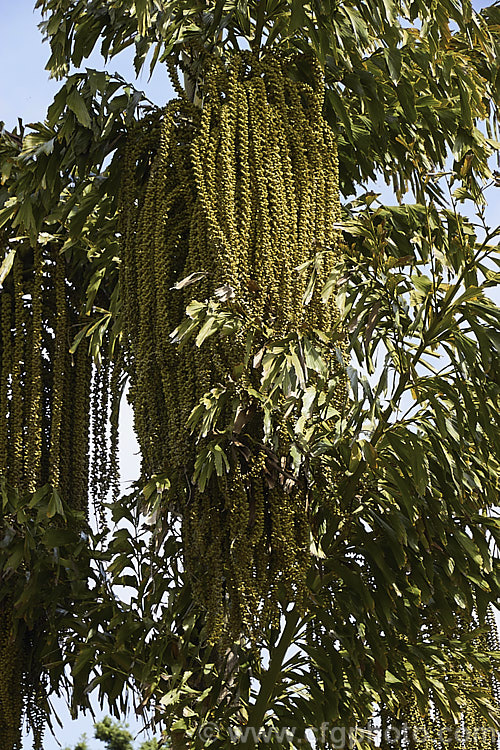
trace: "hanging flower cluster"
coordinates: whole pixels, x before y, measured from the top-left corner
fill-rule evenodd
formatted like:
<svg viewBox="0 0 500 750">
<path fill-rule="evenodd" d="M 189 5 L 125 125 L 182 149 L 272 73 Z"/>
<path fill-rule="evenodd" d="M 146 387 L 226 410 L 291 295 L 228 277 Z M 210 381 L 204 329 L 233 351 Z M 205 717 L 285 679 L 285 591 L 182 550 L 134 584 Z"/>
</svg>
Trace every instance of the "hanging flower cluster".
<svg viewBox="0 0 500 750">
<path fill-rule="evenodd" d="M 324 87 L 319 66 L 311 64 L 311 83 L 298 83 L 293 74 L 297 60 L 284 56 L 255 57 L 243 52 L 225 65 L 219 60 L 211 61 L 204 76 L 202 108 L 181 97 L 169 104 L 162 120 L 146 122 L 131 138 L 124 168 L 122 203 L 122 293 L 126 331 L 130 343 L 131 394 L 145 477 L 167 471 L 172 480 L 183 527 L 185 564 L 191 575 L 195 595 L 208 614 L 208 631 L 214 640 L 224 632 L 250 632 L 264 622 L 279 622 L 279 598 L 304 606 L 305 578 L 309 562 L 308 496 L 304 483 L 268 483 L 265 452 L 255 447 L 250 456 L 235 458 L 228 474 L 213 478 L 203 490 L 190 482 L 197 453 L 188 423 L 192 410 L 203 397 L 237 369 L 243 358 L 244 334 L 198 347 L 172 345 L 170 335 L 183 319 L 187 305 L 194 300 L 193 286 L 181 284 L 184 278 L 197 278 L 196 295 L 208 299 L 222 285 L 247 313 L 271 326 L 278 336 L 314 328 L 329 332 L 338 317 L 333 303 L 324 304 L 318 291 L 304 304 L 307 279 L 295 270 L 322 252 L 323 261 L 317 272 L 319 290 L 340 255 L 339 223 L 340 215 L 337 148 L 334 136 L 323 117 Z M 285 429 L 279 445 L 279 462 L 285 467 L 289 461 Z M 257 447 L 261 441 L 262 424 L 257 418 L 249 429 Z M 345 382 L 339 378 L 338 402 L 345 398 Z"/>
<path fill-rule="evenodd" d="M 91 476 L 93 496 L 104 502 L 111 485 L 116 483 L 116 439 L 111 453 L 106 439 L 110 403 L 118 402 L 118 389 L 110 363 L 95 369 L 86 346 L 80 345 L 73 355 L 69 349 L 81 323 L 83 281 L 78 273 L 50 243 L 32 246 L 17 242 L 14 246 L 3 234 L 3 255 L 14 260 L 0 292 L 0 478 L 5 499 L 10 493 L 33 500 L 26 505 L 36 514 L 36 502 L 47 487 L 84 521 L 89 509 L 90 428 L 93 421 L 94 445 Z M 30 571 L 24 562 L 10 575 L 8 559 L 1 589 L 6 593 L 0 601 L 0 750 L 18 750 L 21 746 L 21 722 L 25 715 L 34 733 L 36 747 L 41 747 L 45 715 L 45 679 L 40 646 L 47 630 L 46 614 L 42 609 L 36 622 L 20 622 L 16 597 L 29 580 Z M 4 501 L 0 524 L 7 540 L 12 523 L 22 525 L 24 516 L 9 517 L 8 503 Z M 49 509 L 47 523 L 57 514 Z M 3 554 L 9 557 L 11 549 L 4 545 Z"/>
</svg>

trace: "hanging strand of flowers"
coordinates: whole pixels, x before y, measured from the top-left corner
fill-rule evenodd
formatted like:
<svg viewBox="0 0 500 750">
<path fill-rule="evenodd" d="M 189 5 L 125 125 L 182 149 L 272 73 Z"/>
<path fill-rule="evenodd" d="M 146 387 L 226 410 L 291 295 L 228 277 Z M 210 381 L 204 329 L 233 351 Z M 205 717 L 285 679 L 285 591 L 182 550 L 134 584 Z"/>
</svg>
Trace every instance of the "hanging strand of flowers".
<svg viewBox="0 0 500 750">
<path fill-rule="evenodd" d="M 461 679 L 460 693 L 457 697 L 457 717 L 455 722 L 444 721 L 440 691 L 432 690 L 425 697 L 409 690 L 403 690 L 397 706 L 392 706 L 391 714 L 383 711 L 383 727 L 381 748 L 388 750 L 394 746 L 391 739 L 399 735 L 401 748 L 421 747 L 425 750 L 439 750 L 446 747 L 479 750 L 495 750 L 498 746 L 498 736 L 491 722 L 498 712 L 499 684 L 495 673 L 488 676 L 464 667 L 462 663 L 456 663 L 456 673 Z M 476 614 L 470 622 L 463 620 L 457 624 L 456 637 L 464 642 L 472 642 L 475 650 L 486 658 L 488 653 L 498 652 L 498 630 L 492 610 L 488 607 L 482 626 Z M 430 638 L 438 636 L 440 631 L 436 628 L 428 633 Z M 472 636 L 473 631 L 479 634 Z"/>
<path fill-rule="evenodd" d="M 208 632 L 214 641 L 225 631 L 250 633 L 265 622 L 279 622 L 279 601 L 295 601 L 300 609 L 305 607 L 305 578 L 309 560 L 308 492 L 300 476 L 286 486 L 282 481 L 270 483 L 266 477 L 266 453 L 262 446 L 262 424 L 257 418 L 248 430 L 254 439 L 251 451 L 233 458 L 230 471 L 213 478 L 204 489 L 190 483 L 199 449 L 190 433 L 189 418 L 198 401 L 237 371 L 243 358 L 245 331 L 227 344 L 205 342 L 202 347 L 172 347 L 170 337 L 195 297 L 208 300 L 221 285 L 248 317 L 257 317 L 272 328 L 277 337 L 312 328 L 329 331 L 337 319 L 334 304 L 322 304 L 319 291 L 304 305 L 307 280 L 295 270 L 323 250 L 323 260 L 317 274 L 320 289 L 340 254 L 337 141 L 323 117 L 323 82 L 319 66 L 312 64 L 310 84 L 293 80 L 294 58 L 270 56 L 259 59 L 243 52 L 226 65 L 213 59 L 203 79 L 203 105 L 200 109 L 183 97 L 170 103 L 161 122 L 141 129 L 131 140 L 126 160 L 122 200 L 123 260 L 121 284 L 132 371 L 131 396 L 146 478 L 168 470 L 183 526 L 185 564 L 191 576 L 195 597 L 208 613 Z M 286 430 L 279 431 L 278 463 L 290 468 Z M 338 401 L 345 399 L 345 381 L 339 378 Z M 200 279 L 194 288 L 182 283 L 187 277 Z"/>
<path fill-rule="evenodd" d="M 11 272 L 7 277 L 0 292 L 1 341 L 0 346 L 0 478 L 4 499 L 1 526 L 7 540 L 13 524 L 18 530 L 29 520 L 30 508 L 37 514 L 37 500 L 50 488 L 51 504 L 44 515 L 56 525 L 62 501 L 81 518 L 80 528 L 88 515 L 89 453 L 89 435 L 91 404 L 92 359 L 83 343 L 73 355 L 69 348 L 81 324 L 82 281 L 71 268 L 63 255 L 48 244 L 38 244 L 33 248 L 22 244 L 10 245 L 4 235 L 3 254 L 15 253 Z M 4 545 L 0 593 L 0 750 L 21 750 L 21 721 L 26 717 L 34 735 L 35 747 L 40 749 L 46 717 L 47 679 L 41 653 L 48 625 L 43 611 L 32 621 L 26 621 L 17 613 L 18 605 L 16 598 L 26 590 L 30 574 L 29 568 L 25 562 L 15 568 L 9 557 L 13 551 Z M 108 444 L 96 445 L 94 460 L 101 490 L 116 481 L 112 470 L 116 462 L 109 461 Z M 13 495 L 30 499 L 26 510 L 11 517 L 5 497 Z M 103 430 L 109 420 L 109 411 L 102 393 L 92 395 L 97 402 L 93 414 L 100 413 Z"/>
<path fill-rule="evenodd" d="M 270 326 L 277 337 L 309 329 L 330 333 L 337 325 L 336 307 L 322 302 L 318 291 L 306 295 L 306 280 L 294 269 L 316 258 L 319 290 L 341 256 L 337 140 L 323 118 L 323 84 L 319 68 L 313 63 L 310 84 L 298 82 L 292 57 L 267 55 L 260 59 L 244 52 L 226 64 L 212 59 L 197 87 L 202 107 L 193 106 L 176 81 L 179 98 L 170 103 L 161 121 L 154 117 L 141 124 L 130 138 L 124 166 L 121 215 L 122 231 L 121 289 L 128 346 L 127 366 L 132 378 L 130 394 L 142 455 L 144 480 L 166 473 L 171 483 L 170 508 L 182 519 L 184 559 L 198 604 L 206 610 L 208 640 L 216 641 L 224 634 L 251 634 L 267 624 L 279 625 L 280 604 L 292 601 L 304 611 L 311 528 L 311 492 L 304 477 L 291 471 L 286 420 L 276 428 L 276 457 L 288 481 L 270 481 L 269 461 L 263 443 L 263 423 L 256 417 L 246 425 L 247 443 L 231 453 L 229 464 L 202 487 L 191 480 L 205 443 L 192 439 L 193 410 L 202 402 L 217 398 L 219 385 L 240 378 L 245 346 L 245 325 L 232 337 L 203 340 L 203 346 L 172 346 L 172 331 L 182 329 L 186 307 L 193 317 L 200 300 L 234 299 L 233 308 Z M 426 713 L 413 695 L 401 696 L 400 705 L 382 707 L 383 726 L 391 728 L 394 718 L 426 731 L 428 747 L 437 747 L 440 720 L 439 696 L 429 695 Z M 487 727 L 477 708 L 478 689 L 494 705 L 499 690 L 494 679 L 476 684 L 463 674 L 462 716 L 465 727 Z M 335 405 L 340 412 L 347 396 L 342 362 L 335 361 L 337 380 Z M 325 505 L 335 494 L 335 476 L 316 477 L 316 494 L 323 486 Z M 489 632 L 477 646 L 495 648 L 497 627 L 489 616 Z M 491 739 L 484 737 L 476 747 L 491 750 Z"/>
</svg>

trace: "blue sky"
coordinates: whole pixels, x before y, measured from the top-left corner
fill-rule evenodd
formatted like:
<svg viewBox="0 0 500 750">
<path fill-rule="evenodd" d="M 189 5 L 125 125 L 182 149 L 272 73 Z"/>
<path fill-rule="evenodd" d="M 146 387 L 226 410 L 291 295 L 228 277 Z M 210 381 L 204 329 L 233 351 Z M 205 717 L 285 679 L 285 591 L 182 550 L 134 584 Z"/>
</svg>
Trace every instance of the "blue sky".
<svg viewBox="0 0 500 750">
<path fill-rule="evenodd" d="M 27 123 L 43 119 L 47 108 L 61 84 L 50 79 L 44 68 L 49 55 L 47 46 L 43 44 L 37 25 L 40 20 L 39 15 L 33 11 L 33 0 L 0 0 L 0 8 L 2 16 L 2 44 L 0 48 L 0 118 L 10 130 L 14 127 L 19 116 Z M 130 410 L 125 406 L 122 412 L 120 462 L 123 483 L 136 479 L 138 472 L 137 445 L 133 434 Z M 92 736 L 92 721 L 89 717 L 72 722 L 62 702 L 58 700 L 55 704 L 64 726 L 56 731 L 57 741 L 48 736 L 43 750 L 52 750 L 74 744 L 84 731 Z M 171 99 L 172 91 L 165 71 L 159 67 L 150 82 L 145 76 L 136 83 L 137 87 L 144 90 L 151 100 L 160 105 Z M 107 68 L 110 72 L 119 72 L 126 80 L 135 81 L 135 75 L 132 65 L 132 53 L 129 49 L 113 60 Z M 489 207 L 490 223 L 494 225 L 498 222 L 499 202 L 496 196 Z M 99 55 L 94 55 L 86 65 L 103 70 L 104 62 Z M 131 726 L 138 727 L 137 723 L 131 718 Z M 478 8 L 489 3 L 476 3 Z M 26 750 L 31 746 L 27 742 Z M 96 741 L 93 746 L 101 744 Z"/>
<path fill-rule="evenodd" d="M 57 82 L 48 80 L 48 75 L 44 68 L 48 58 L 47 51 L 42 45 L 40 32 L 37 27 L 38 18 L 33 11 L 33 3 L 29 0 L 20 0 L 16 2 L 2 0 L 1 5 L 3 36 L 0 57 L 3 73 L 0 80 L 0 119 L 4 121 L 8 128 L 12 128 L 20 116 L 27 122 L 38 120 L 42 118 L 50 100 L 58 88 Z"/>
<path fill-rule="evenodd" d="M 0 0 L 3 33 L 0 51 L 0 61 L 2 68 L 2 74 L 0 82 L 0 120 L 4 121 L 8 128 L 13 128 L 19 116 L 27 123 L 42 119 L 51 100 L 62 84 L 57 81 L 49 79 L 45 66 L 50 54 L 48 45 L 42 43 L 42 38 L 37 26 L 40 20 L 39 13 L 33 11 L 34 0 Z M 159 106 L 172 98 L 172 89 L 165 70 L 158 67 L 150 82 L 146 73 L 135 85 L 142 90 Z M 125 50 L 105 68 L 110 72 L 118 72 L 127 80 L 133 82 L 135 78 L 135 72 L 132 65 L 132 50 Z M 95 54 L 86 63 L 87 67 L 104 69 L 105 63 L 100 55 Z"/>
</svg>

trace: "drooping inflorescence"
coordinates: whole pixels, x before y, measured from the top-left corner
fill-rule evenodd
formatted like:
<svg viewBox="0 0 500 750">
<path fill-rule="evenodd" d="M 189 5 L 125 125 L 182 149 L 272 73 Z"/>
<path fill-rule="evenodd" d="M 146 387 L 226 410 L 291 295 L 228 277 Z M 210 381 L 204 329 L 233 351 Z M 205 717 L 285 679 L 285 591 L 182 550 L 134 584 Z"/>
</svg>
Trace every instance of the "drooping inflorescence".
<svg viewBox="0 0 500 750">
<path fill-rule="evenodd" d="M 88 452 L 88 412 L 91 372 L 90 358 L 82 346 L 80 356 L 70 355 L 70 345 L 80 320 L 79 306 L 81 293 L 67 277 L 65 258 L 46 247 L 36 246 L 34 250 L 22 247 L 17 251 L 13 264 L 12 278 L 8 276 L 0 296 L 2 327 L 2 461 L 0 472 L 5 481 L 20 492 L 32 493 L 47 482 L 58 487 L 74 508 L 87 509 L 86 460 L 81 455 Z"/>
<path fill-rule="evenodd" d="M 306 279 L 295 272 L 298 267 L 316 258 L 319 290 L 341 256 L 339 181 L 336 138 L 323 117 L 323 81 L 317 65 L 310 61 L 309 83 L 300 82 L 292 56 L 239 54 L 226 63 L 211 59 L 196 87 L 200 106 L 193 105 L 177 82 L 179 98 L 169 104 L 163 117 L 143 121 L 131 135 L 125 160 L 121 207 L 122 246 L 121 289 L 127 345 L 126 360 L 131 379 L 130 394 L 143 461 L 143 479 L 167 473 L 172 489 L 169 508 L 181 519 L 185 568 L 190 576 L 195 597 L 207 615 L 206 635 L 213 642 L 228 633 L 233 639 L 273 623 L 279 629 L 280 605 L 292 601 L 304 611 L 311 530 L 311 498 L 308 484 L 300 474 L 285 481 L 271 481 L 262 424 L 257 416 L 246 425 L 246 444 L 230 452 L 230 468 L 212 476 L 203 490 L 193 480 L 194 464 L 204 446 L 190 432 L 192 410 L 231 378 L 244 359 L 244 330 L 232 337 L 205 340 L 202 346 L 173 345 L 171 334 L 184 320 L 186 307 L 195 300 L 210 300 L 219 290 L 226 290 L 249 318 L 258 318 L 279 337 L 313 328 L 328 335 L 339 323 L 334 304 L 324 304 L 316 290 L 305 304 Z M 390 729 L 395 718 L 429 732 L 428 745 L 434 747 L 441 720 L 436 697 L 430 693 L 427 714 L 410 694 L 402 695 L 398 707 L 381 706 L 382 725 Z M 466 725 L 487 726 L 474 707 L 474 685 L 464 682 L 462 718 Z M 284 418 L 273 437 L 279 468 L 290 469 L 288 435 Z M 325 508 L 335 494 L 336 477 L 326 469 L 322 477 L 315 477 L 316 495 L 323 491 Z M 337 380 L 335 405 L 340 412 L 347 396 L 342 363 L 336 361 Z M 496 682 L 485 680 L 481 686 L 495 699 Z M 309 645 L 317 643 L 312 622 Z M 179 283 L 196 277 L 195 286 Z M 491 748 L 486 738 L 478 747 Z"/>
<path fill-rule="evenodd" d="M 319 66 L 312 63 L 310 84 L 294 81 L 294 58 L 272 55 L 259 59 L 245 52 L 226 64 L 212 59 L 203 78 L 203 99 L 201 109 L 182 97 L 169 104 L 161 122 L 150 123 L 131 137 L 125 165 L 122 201 L 123 257 L 121 283 L 132 375 L 131 393 L 145 477 L 167 471 L 174 486 L 176 507 L 182 518 L 185 562 L 198 600 L 208 612 L 208 631 L 214 640 L 225 630 L 250 632 L 261 623 L 279 620 L 279 598 L 303 605 L 309 543 L 307 488 L 299 480 L 290 486 L 266 480 L 266 454 L 262 445 L 262 425 L 257 419 L 250 429 L 254 446 L 250 456 L 234 456 L 229 474 L 213 478 L 203 491 L 191 484 L 196 451 L 187 420 L 198 401 L 237 368 L 243 357 L 243 339 L 232 338 L 198 347 L 174 347 L 169 339 L 193 298 L 208 299 L 224 284 L 250 317 L 258 317 L 279 336 L 312 328 L 329 331 L 337 319 L 334 303 L 323 304 L 317 291 L 307 305 L 303 303 L 307 280 L 295 270 L 323 250 L 318 286 L 319 290 L 341 253 L 338 226 L 340 214 L 336 139 L 323 117 L 324 86 Z M 285 467 L 289 461 L 286 429 L 279 436 L 278 461 Z M 173 291 L 174 286 L 193 273 L 202 277 L 196 286 Z M 339 379 L 339 401 L 345 397 L 345 384 Z"/>
<path fill-rule="evenodd" d="M 23 242 L 10 243 L 6 231 L 2 237 L 2 256 L 15 251 L 11 272 L 7 276 L 0 291 L 0 479 L 4 494 L 13 492 L 22 498 L 33 498 L 31 505 L 36 513 L 36 493 L 48 485 L 73 511 L 80 512 L 83 525 L 88 512 L 92 360 L 85 345 L 80 345 L 74 354 L 70 352 L 72 341 L 82 324 L 83 281 L 58 249 L 49 244 L 30 246 Z M 12 575 L 8 563 L 2 576 L 2 594 L 0 605 L 0 750 L 18 750 L 21 746 L 21 724 L 24 715 L 33 730 L 36 748 L 41 748 L 45 717 L 41 707 L 46 701 L 46 686 L 40 646 L 48 625 L 42 608 L 37 622 L 25 622 L 16 614 L 17 598 L 29 580 L 30 571 L 23 562 Z M 115 481 L 107 443 L 95 446 L 94 459 L 98 474 L 103 464 L 106 476 L 100 481 L 100 490 Z M 94 414 L 100 409 L 104 430 L 109 419 L 108 401 L 116 401 L 108 389 L 94 395 Z M 23 517 L 9 518 L 4 501 L 0 522 L 3 534 L 9 534 L 9 524 L 23 525 Z M 69 606 L 70 602 L 61 602 L 61 606 Z M 8 545 L 4 554 L 10 555 Z"/>
</svg>

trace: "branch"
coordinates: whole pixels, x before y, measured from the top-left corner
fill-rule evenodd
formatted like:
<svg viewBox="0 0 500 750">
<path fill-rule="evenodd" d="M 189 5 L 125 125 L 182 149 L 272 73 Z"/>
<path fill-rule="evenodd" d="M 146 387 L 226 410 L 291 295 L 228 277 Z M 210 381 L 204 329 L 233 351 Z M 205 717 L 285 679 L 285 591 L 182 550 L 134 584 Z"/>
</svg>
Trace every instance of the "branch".
<svg viewBox="0 0 500 750">
<path fill-rule="evenodd" d="M 480 249 L 474 257 L 462 270 L 455 284 L 446 294 L 439 311 L 426 333 L 405 372 L 400 374 L 398 385 L 373 434 L 370 443 L 375 447 L 381 437 L 398 401 L 407 387 L 411 374 L 415 369 L 432 339 L 433 332 L 449 311 L 451 303 L 457 294 L 468 270 L 477 264 Z M 358 483 L 367 466 L 367 461 L 361 460 L 352 475 L 340 491 L 345 501 L 350 501 L 355 495 Z"/>
<path fill-rule="evenodd" d="M 295 609 L 288 614 L 286 624 L 278 645 L 271 652 L 271 658 L 268 669 L 261 681 L 261 686 L 256 701 L 250 709 L 247 727 L 255 731 L 248 734 L 246 739 L 241 745 L 241 750 L 251 750 L 255 747 L 258 740 L 257 734 L 261 728 L 278 680 L 286 654 L 293 640 L 300 617 L 299 612 Z"/>
</svg>

